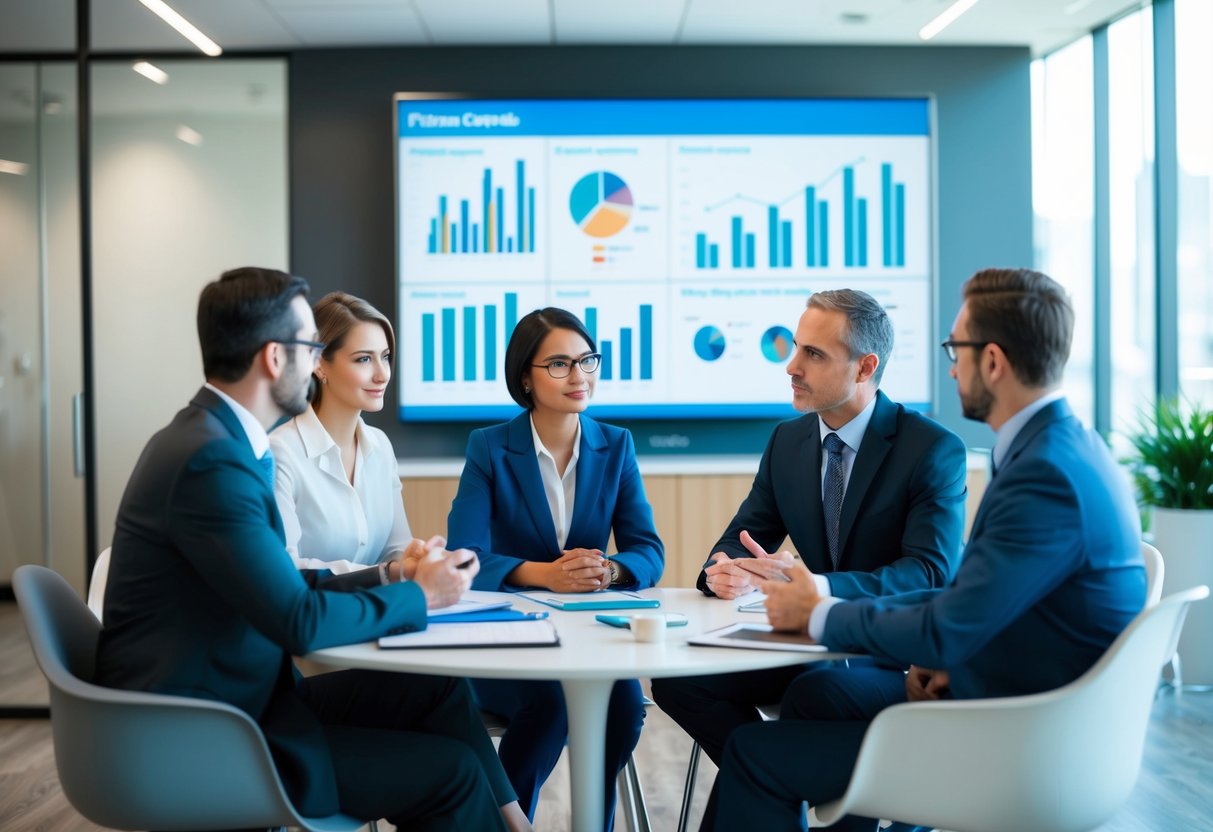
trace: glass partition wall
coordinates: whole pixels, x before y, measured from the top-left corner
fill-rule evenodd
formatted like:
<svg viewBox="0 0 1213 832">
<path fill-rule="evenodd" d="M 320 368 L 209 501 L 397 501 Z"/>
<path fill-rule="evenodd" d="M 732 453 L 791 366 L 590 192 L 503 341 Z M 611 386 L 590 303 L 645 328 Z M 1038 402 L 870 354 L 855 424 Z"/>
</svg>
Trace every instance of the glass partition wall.
<svg viewBox="0 0 1213 832">
<path fill-rule="evenodd" d="M 81 379 L 80 250 L 79 245 L 77 123 L 75 67 L 67 62 L 0 62 L 0 589 L 0 711 L 47 706 L 46 685 L 35 666 L 11 594 L 11 576 L 19 565 L 30 563 L 52 566 L 82 591 L 84 580 L 83 478 L 76 453 Z"/>
<path fill-rule="evenodd" d="M 286 64 L 284 59 L 182 59 L 158 61 L 158 82 L 134 71 L 135 59 L 95 59 L 91 67 L 92 309 L 91 357 L 95 382 L 97 537 L 100 548 L 110 545 L 117 506 L 130 471 L 147 439 L 185 405 L 203 380 L 193 318 L 200 288 L 226 269 L 246 264 L 288 269 L 287 216 Z M 46 687 L 32 660 L 11 593 L 11 574 L 22 563 L 44 563 L 64 575 L 83 596 L 86 590 L 84 475 L 81 455 L 83 368 L 75 63 L 0 62 L 0 600 L 0 712 L 47 706 Z"/>
</svg>

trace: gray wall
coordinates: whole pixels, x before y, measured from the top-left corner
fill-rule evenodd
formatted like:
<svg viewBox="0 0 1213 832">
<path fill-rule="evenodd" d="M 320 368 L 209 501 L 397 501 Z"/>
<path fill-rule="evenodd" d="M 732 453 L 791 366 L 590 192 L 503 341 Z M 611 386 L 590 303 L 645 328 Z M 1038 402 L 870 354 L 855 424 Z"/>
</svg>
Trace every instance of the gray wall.
<svg viewBox="0 0 1213 832">
<path fill-rule="evenodd" d="M 394 317 L 395 300 L 392 94 L 402 91 L 454 91 L 487 95 L 596 97 L 896 96 L 929 94 L 936 98 L 938 195 L 936 331 L 942 341 L 958 308 L 960 283 L 976 270 L 988 266 L 1030 266 L 1033 260 L 1030 148 L 1029 52 L 1022 48 L 564 47 L 556 48 L 501 48 L 326 50 L 295 52 L 290 61 L 291 268 L 311 281 L 315 297 L 337 288 L 360 295 Z M 676 433 L 689 439 L 685 453 L 740 453 L 761 451 L 772 422 L 631 422 L 640 453 L 658 452 L 649 438 Z M 388 431 L 400 456 L 462 455 L 467 433 L 475 425 L 404 425 L 397 423 L 395 406 L 369 420 Z M 935 366 L 935 415 L 972 446 L 989 447 L 992 434 L 983 426 L 964 422 L 941 354 Z"/>
</svg>

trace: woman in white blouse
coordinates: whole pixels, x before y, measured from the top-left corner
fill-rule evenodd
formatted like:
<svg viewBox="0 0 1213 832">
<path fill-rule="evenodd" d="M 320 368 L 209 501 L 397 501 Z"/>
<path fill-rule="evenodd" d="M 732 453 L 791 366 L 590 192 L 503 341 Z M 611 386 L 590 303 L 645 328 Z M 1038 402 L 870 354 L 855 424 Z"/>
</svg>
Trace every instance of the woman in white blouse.
<svg viewBox="0 0 1213 832">
<path fill-rule="evenodd" d="M 381 582 L 412 579 L 418 560 L 447 542 L 439 535 L 424 541 L 412 537 L 405 514 L 395 453 L 385 433 L 362 422 L 362 411 L 381 411 L 390 375 L 395 336 L 387 318 L 364 300 L 337 291 L 324 296 L 314 307 L 319 340 L 326 345 L 314 373 L 317 386 L 310 408 L 270 433 L 270 443 L 275 462 L 275 493 L 284 526 L 287 547 L 298 567 L 344 573 L 379 565 Z M 469 746 L 486 772 L 508 831 L 519 832 L 531 829 L 493 747 L 478 719 L 470 726 L 462 713 L 423 729 L 449 735 Z"/>
<path fill-rule="evenodd" d="M 287 548 L 299 568 L 325 569 L 341 574 L 381 564 L 386 580 L 410 578 L 417 559 L 424 556 L 430 548 L 446 544 L 440 536 L 425 542 L 412 537 L 404 508 L 395 453 L 386 433 L 363 422 L 362 411 L 381 411 L 390 374 L 395 335 L 386 317 L 364 300 L 336 291 L 318 301 L 314 309 L 320 340 L 326 344 L 315 373 L 316 389 L 311 407 L 273 431 L 270 437 L 275 463 L 275 491 L 284 526 Z"/>
</svg>

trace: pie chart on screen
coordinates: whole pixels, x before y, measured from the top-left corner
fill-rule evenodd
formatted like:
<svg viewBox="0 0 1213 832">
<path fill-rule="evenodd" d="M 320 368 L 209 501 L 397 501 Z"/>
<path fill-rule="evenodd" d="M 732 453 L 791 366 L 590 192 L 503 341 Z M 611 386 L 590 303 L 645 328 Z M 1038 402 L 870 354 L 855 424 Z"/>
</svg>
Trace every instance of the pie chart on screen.
<svg viewBox="0 0 1213 832">
<path fill-rule="evenodd" d="M 791 353 L 793 338 L 792 334 L 787 328 L 780 326 L 773 326 L 764 332 L 761 339 L 761 349 L 763 354 L 769 361 L 776 362 L 786 361 Z"/>
<path fill-rule="evenodd" d="M 725 351 L 726 341 L 724 334 L 715 326 L 708 325 L 700 328 L 694 336 L 694 350 L 700 359 L 710 362 L 715 361 L 721 357 Z"/>
<path fill-rule="evenodd" d="M 576 182 L 570 194 L 570 210 L 573 220 L 584 233 L 592 237 L 603 238 L 612 236 L 624 229 L 630 220 L 634 206 L 632 194 L 627 184 L 617 175 L 604 171 L 598 171 L 586 175 Z"/>
</svg>

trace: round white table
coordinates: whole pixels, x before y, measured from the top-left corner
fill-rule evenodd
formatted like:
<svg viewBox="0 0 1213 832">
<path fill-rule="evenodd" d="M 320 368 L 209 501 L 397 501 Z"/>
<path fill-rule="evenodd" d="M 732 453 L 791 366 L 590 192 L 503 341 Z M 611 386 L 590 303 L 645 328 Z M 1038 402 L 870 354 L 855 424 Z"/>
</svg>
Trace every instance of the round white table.
<svg viewBox="0 0 1213 832">
<path fill-rule="evenodd" d="M 696 589 L 648 589 L 637 594 L 662 600 L 660 610 L 610 610 L 622 614 L 646 612 L 684 613 L 689 617 L 687 626 L 669 629 L 663 643 L 637 643 L 629 630 L 610 627 L 595 620 L 595 611 L 559 611 L 510 593 L 516 609 L 549 611 L 562 643 L 556 648 L 418 649 L 382 650 L 373 642 L 329 648 L 312 652 L 306 658 L 327 666 L 494 679 L 559 680 L 565 693 L 568 716 L 573 830 L 584 832 L 601 829 L 603 815 L 604 745 L 608 704 L 613 683 L 619 679 L 689 676 L 752 670 L 842 658 L 849 654 L 777 651 L 689 646 L 687 638 L 739 621 L 765 622 L 765 615 L 738 612 L 738 602 L 706 597 Z"/>
</svg>

